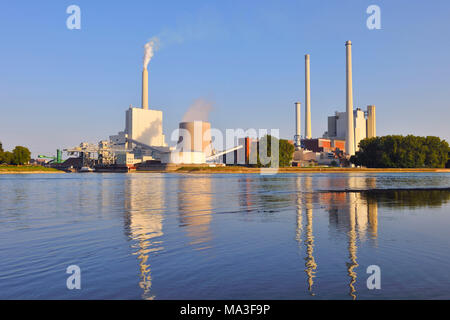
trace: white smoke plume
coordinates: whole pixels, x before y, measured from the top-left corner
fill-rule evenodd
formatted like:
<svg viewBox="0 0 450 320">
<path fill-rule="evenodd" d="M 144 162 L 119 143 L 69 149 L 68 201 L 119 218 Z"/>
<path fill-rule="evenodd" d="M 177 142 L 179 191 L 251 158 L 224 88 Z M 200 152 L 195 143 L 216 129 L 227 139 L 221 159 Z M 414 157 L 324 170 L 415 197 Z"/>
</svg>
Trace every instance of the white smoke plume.
<svg viewBox="0 0 450 320">
<path fill-rule="evenodd" d="M 199 121 L 208 121 L 209 115 L 209 114 L 213 109 L 214 102 L 208 100 L 203 98 L 197 98 L 191 105 L 183 117 L 182 122 Z"/>
<path fill-rule="evenodd" d="M 144 69 L 147 69 L 147 67 L 150 61 L 153 56 L 155 51 L 158 50 L 159 46 L 159 38 L 157 37 L 152 37 L 144 46 L 145 52 L 144 50 L 143 65 Z"/>
</svg>

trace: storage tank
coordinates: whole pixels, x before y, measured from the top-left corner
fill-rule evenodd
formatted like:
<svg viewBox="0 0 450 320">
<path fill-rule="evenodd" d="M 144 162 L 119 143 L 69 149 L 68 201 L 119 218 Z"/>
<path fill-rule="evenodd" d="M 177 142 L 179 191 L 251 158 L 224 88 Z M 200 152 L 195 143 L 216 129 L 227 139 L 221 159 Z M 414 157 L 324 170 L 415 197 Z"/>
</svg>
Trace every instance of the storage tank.
<svg viewBox="0 0 450 320">
<path fill-rule="evenodd" d="M 178 147 L 180 151 L 185 152 L 203 152 L 206 157 L 210 156 L 212 152 L 211 139 L 211 125 L 209 122 L 201 121 L 192 121 L 190 122 L 181 122 L 179 125 L 179 134 Z"/>
</svg>

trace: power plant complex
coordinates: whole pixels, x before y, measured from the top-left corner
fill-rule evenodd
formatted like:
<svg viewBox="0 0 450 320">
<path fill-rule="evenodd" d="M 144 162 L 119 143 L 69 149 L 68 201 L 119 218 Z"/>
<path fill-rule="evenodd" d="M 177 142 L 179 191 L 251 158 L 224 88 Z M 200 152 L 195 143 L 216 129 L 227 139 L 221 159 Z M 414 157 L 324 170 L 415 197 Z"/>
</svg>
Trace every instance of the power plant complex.
<svg viewBox="0 0 450 320">
<path fill-rule="evenodd" d="M 142 73 L 142 88 L 141 107 L 130 106 L 125 112 L 125 125 L 124 130 L 110 136 L 108 140 L 101 140 L 98 145 L 82 142 L 79 146 L 63 150 L 70 155 L 76 155 L 76 158 L 70 158 L 63 163 L 58 163 L 57 166 L 70 165 L 78 169 L 103 171 L 156 170 L 167 170 L 183 165 L 214 165 L 235 164 L 248 165 L 250 157 L 255 159 L 259 146 L 258 139 L 249 137 L 237 139 L 234 147 L 221 151 L 215 150 L 212 145 L 211 124 L 206 121 L 196 120 L 179 122 L 177 146 L 168 146 L 163 130 L 163 111 L 149 109 L 148 92 L 148 66 L 156 42 L 152 40 L 145 45 L 144 66 Z M 353 102 L 352 73 L 352 42 L 346 41 L 346 112 L 337 112 L 333 115 L 328 117 L 327 130 L 321 138 L 312 138 L 311 112 L 310 55 L 305 54 L 305 72 L 304 135 L 301 134 L 301 102 L 295 102 L 295 131 L 291 143 L 296 147 L 292 161 L 292 166 L 303 166 L 312 164 L 333 165 L 348 164 L 348 158 L 357 152 L 359 143 L 362 139 L 376 137 L 376 110 L 374 105 L 368 105 L 366 112 L 358 108 L 354 109 Z M 233 159 L 231 162 L 226 159 L 231 155 Z"/>
<path fill-rule="evenodd" d="M 296 150 L 294 154 L 294 165 L 304 162 L 316 161 L 320 164 L 329 164 L 342 158 L 347 159 L 358 151 L 358 147 L 359 143 L 362 139 L 376 137 L 376 110 L 374 105 L 368 105 L 366 113 L 359 108 L 354 111 L 353 102 L 352 65 L 352 42 L 347 40 L 346 45 L 346 112 L 336 112 L 334 116 L 328 116 L 328 130 L 324 133 L 322 138 L 311 139 L 311 104 L 310 81 L 310 54 L 305 54 L 305 128 L 304 139 L 301 138 L 301 102 L 295 102 L 295 114 L 296 112 L 294 143 Z"/>
</svg>

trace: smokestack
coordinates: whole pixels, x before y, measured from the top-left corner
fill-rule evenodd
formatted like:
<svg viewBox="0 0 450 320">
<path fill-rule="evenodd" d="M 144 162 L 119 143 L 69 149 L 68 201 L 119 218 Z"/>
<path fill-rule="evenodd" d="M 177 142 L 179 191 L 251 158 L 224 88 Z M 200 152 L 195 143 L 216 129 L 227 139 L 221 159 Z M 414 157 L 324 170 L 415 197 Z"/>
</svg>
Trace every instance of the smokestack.
<svg viewBox="0 0 450 320">
<path fill-rule="evenodd" d="M 367 108 L 367 126 L 366 124 L 367 130 L 367 138 L 377 137 L 376 136 L 376 110 L 374 105 L 369 105 Z"/>
<path fill-rule="evenodd" d="M 296 129 L 294 138 L 295 146 L 298 148 L 300 148 L 301 144 L 301 110 L 301 103 L 299 102 L 295 102 L 296 121 Z"/>
<path fill-rule="evenodd" d="M 354 124 L 353 117 L 353 103 L 352 80 L 352 50 L 351 52 L 352 45 L 351 41 L 347 41 L 346 44 L 346 102 L 347 124 L 345 150 L 347 154 L 351 156 L 355 154 Z"/>
<path fill-rule="evenodd" d="M 142 72 L 142 109 L 148 109 L 148 72 L 146 68 L 144 68 Z"/>
<path fill-rule="evenodd" d="M 142 77 L 142 109 L 148 109 L 148 73 L 147 69 L 148 65 L 154 54 L 154 53 L 158 48 L 159 43 L 159 39 L 156 37 L 152 37 L 144 46 L 143 68 Z"/>
<path fill-rule="evenodd" d="M 310 55 L 306 53 L 305 58 L 305 138 L 307 139 L 311 139 L 311 116 L 310 95 Z"/>
</svg>

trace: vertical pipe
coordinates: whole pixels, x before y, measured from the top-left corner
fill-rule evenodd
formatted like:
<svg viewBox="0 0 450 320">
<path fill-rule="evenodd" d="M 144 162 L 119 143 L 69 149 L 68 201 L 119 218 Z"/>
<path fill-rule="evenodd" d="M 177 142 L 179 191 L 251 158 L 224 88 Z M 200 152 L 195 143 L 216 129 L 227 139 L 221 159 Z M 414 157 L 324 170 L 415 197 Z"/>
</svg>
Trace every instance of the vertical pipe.
<svg viewBox="0 0 450 320">
<path fill-rule="evenodd" d="M 148 109 L 148 73 L 147 69 L 144 68 L 143 72 L 142 73 L 142 109 Z"/>
<path fill-rule="evenodd" d="M 295 146 L 299 148 L 301 144 L 301 103 L 299 102 L 295 102 L 296 121 L 296 129 L 294 138 L 295 144 Z"/>
<path fill-rule="evenodd" d="M 310 55 L 306 53 L 305 58 L 305 138 L 307 139 L 311 139 L 311 116 L 310 95 Z"/>
<path fill-rule="evenodd" d="M 347 41 L 346 44 L 346 107 L 347 119 L 346 142 L 346 153 L 351 156 L 355 154 L 354 126 L 353 115 L 353 103 L 352 80 L 352 50 L 351 52 L 352 45 L 351 41 Z"/>
<path fill-rule="evenodd" d="M 376 119 L 375 106 L 373 105 L 369 105 L 367 108 L 367 137 L 370 138 L 371 138 L 376 136 Z"/>
</svg>

